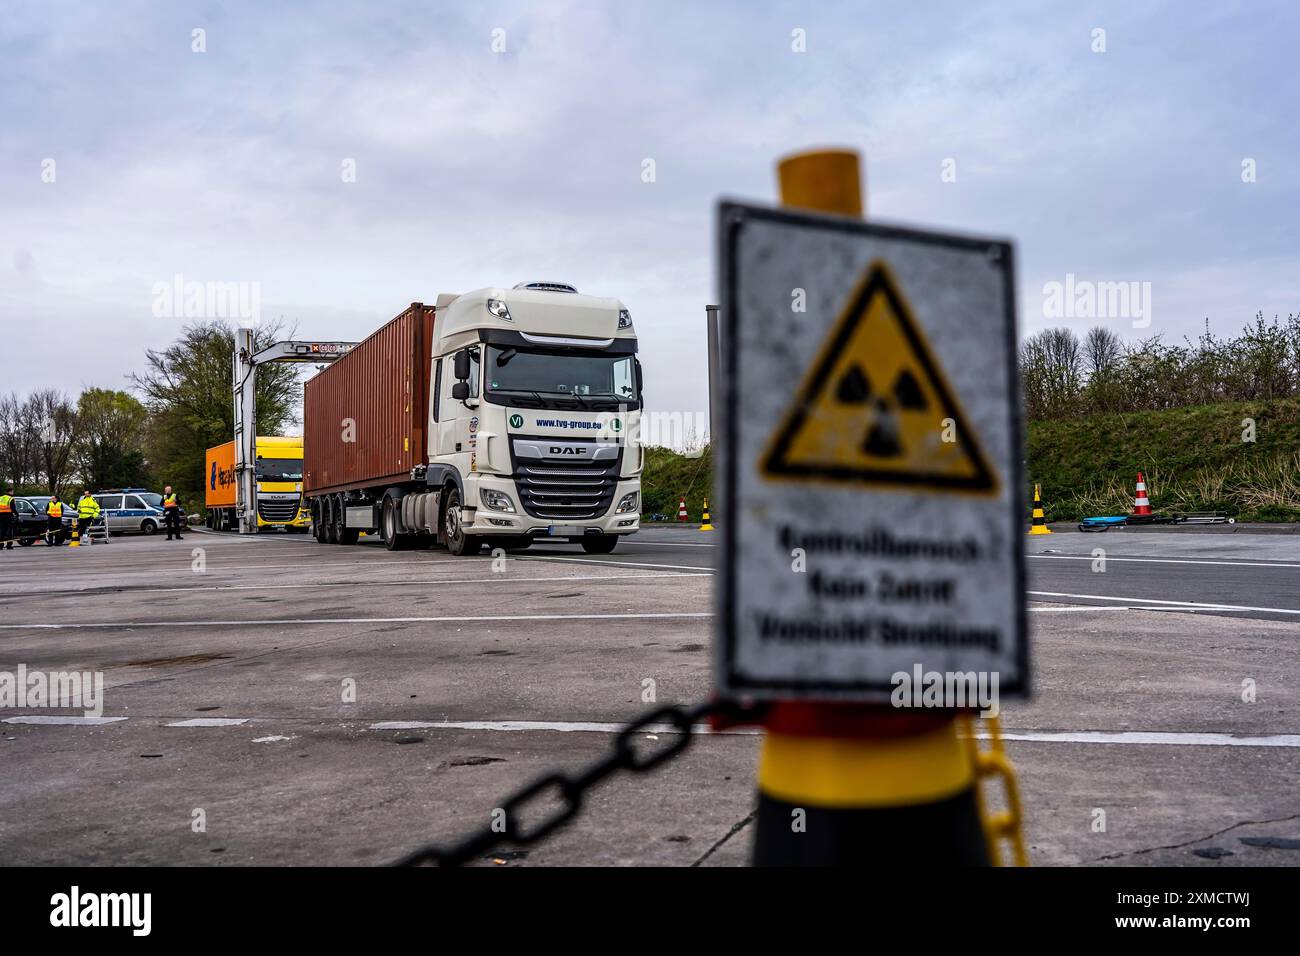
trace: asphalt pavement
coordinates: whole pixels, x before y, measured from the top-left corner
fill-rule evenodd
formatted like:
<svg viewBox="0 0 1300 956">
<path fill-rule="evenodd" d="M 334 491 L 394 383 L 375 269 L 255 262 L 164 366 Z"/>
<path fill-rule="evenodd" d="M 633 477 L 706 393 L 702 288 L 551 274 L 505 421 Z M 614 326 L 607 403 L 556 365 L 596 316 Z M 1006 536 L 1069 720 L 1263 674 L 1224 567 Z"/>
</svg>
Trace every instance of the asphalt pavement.
<svg viewBox="0 0 1300 956">
<path fill-rule="evenodd" d="M 697 702 L 709 695 L 713 535 L 690 528 L 651 526 L 607 556 L 589 556 L 573 545 L 538 547 L 518 556 L 457 559 L 438 551 L 388 553 L 371 537 L 354 547 L 324 546 L 305 536 L 189 534 L 182 543 L 140 536 L 75 550 L 39 546 L 0 554 L 0 670 L 98 670 L 106 682 L 102 716 L 36 707 L 0 709 L 0 863 L 379 864 L 429 839 L 444 841 L 489 822 L 505 795 L 546 770 L 577 767 L 606 753 L 619 725 L 658 704 Z M 1023 794 L 1031 858 L 1039 864 L 1300 864 L 1300 655 L 1300 540 L 1281 535 L 1136 533 L 1026 537 L 1036 696 L 1004 707 L 1002 724 Z M 687 752 L 646 777 L 617 777 L 593 792 L 575 823 L 531 849 L 486 855 L 483 865 L 576 864 L 740 865 L 748 858 L 759 735 L 742 729 L 700 737 Z M 667 729 L 646 735 L 647 746 L 666 738 Z"/>
</svg>

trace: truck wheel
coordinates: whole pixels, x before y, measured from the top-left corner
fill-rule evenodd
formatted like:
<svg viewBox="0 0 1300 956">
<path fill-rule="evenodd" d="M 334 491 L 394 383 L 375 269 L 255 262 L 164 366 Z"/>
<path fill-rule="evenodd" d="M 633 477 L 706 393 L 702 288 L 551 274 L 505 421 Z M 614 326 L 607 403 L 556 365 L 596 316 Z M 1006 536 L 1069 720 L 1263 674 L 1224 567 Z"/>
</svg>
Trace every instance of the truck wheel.
<svg viewBox="0 0 1300 956">
<path fill-rule="evenodd" d="M 447 494 L 444 515 L 444 532 L 449 552 L 456 556 L 475 556 L 480 550 L 482 542 L 479 537 L 465 534 L 461 519 L 461 499 L 459 489 L 452 487 Z"/>
<path fill-rule="evenodd" d="M 381 533 L 386 549 L 390 551 L 404 550 L 409 546 L 410 536 L 398 533 L 398 522 L 397 507 L 399 499 L 389 497 L 384 500 L 381 516 Z"/>
<path fill-rule="evenodd" d="M 587 553 L 596 554 L 608 554 L 614 551 L 618 541 L 618 535 L 599 535 L 595 536 L 585 537 L 581 540 L 582 549 Z"/>
</svg>

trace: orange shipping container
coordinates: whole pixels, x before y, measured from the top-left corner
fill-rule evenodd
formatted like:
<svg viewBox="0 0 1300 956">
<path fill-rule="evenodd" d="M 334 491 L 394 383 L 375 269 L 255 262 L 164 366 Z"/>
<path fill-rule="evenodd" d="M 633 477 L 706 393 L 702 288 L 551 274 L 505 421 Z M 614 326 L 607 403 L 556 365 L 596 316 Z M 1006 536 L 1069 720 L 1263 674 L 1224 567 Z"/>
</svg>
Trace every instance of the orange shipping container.
<svg viewBox="0 0 1300 956">
<path fill-rule="evenodd" d="M 408 480 L 412 469 L 427 462 L 426 432 L 434 307 L 416 302 L 304 385 L 304 492 L 313 495 Z"/>
<path fill-rule="evenodd" d="M 204 481 L 205 495 L 205 504 L 206 508 L 233 507 L 236 503 L 235 458 L 235 443 L 232 441 L 206 450 Z"/>
</svg>

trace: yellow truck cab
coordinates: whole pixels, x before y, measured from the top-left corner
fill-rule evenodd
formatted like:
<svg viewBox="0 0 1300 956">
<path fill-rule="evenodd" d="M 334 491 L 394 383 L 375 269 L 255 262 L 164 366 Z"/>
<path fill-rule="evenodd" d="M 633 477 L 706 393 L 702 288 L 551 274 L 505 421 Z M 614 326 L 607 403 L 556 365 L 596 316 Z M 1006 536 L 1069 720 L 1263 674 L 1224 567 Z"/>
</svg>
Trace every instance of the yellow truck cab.
<svg viewBox="0 0 1300 956">
<path fill-rule="evenodd" d="M 282 527 L 289 531 L 306 533 L 310 526 L 310 514 L 304 507 L 302 491 L 303 467 L 303 445 L 301 436 L 258 436 L 255 443 L 258 529 Z M 206 525 L 215 530 L 234 530 L 239 527 L 236 507 L 235 446 L 233 441 L 207 450 L 205 465 L 205 504 L 208 512 Z"/>
</svg>

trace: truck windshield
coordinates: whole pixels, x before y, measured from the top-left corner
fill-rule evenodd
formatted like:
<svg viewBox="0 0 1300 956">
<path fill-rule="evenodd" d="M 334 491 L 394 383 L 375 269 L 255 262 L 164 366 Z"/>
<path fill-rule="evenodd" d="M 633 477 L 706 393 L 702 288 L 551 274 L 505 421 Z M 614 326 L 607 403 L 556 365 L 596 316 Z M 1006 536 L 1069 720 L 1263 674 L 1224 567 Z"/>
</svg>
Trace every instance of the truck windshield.
<svg viewBox="0 0 1300 956">
<path fill-rule="evenodd" d="M 275 482 L 301 481 L 303 474 L 302 459 L 267 458 L 258 456 L 255 475 L 259 480 Z"/>
<path fill-rule="evenodd" d="M 598 410 L 613 410 L 639 406 L 634 357 L 630 355 L 611 355 L 595 352 L 532 350 L 488 346 L 484 376 L 484 392 L 487 400 L 499 404 L 519 404 L 528 406 Z"/>
</svg>

